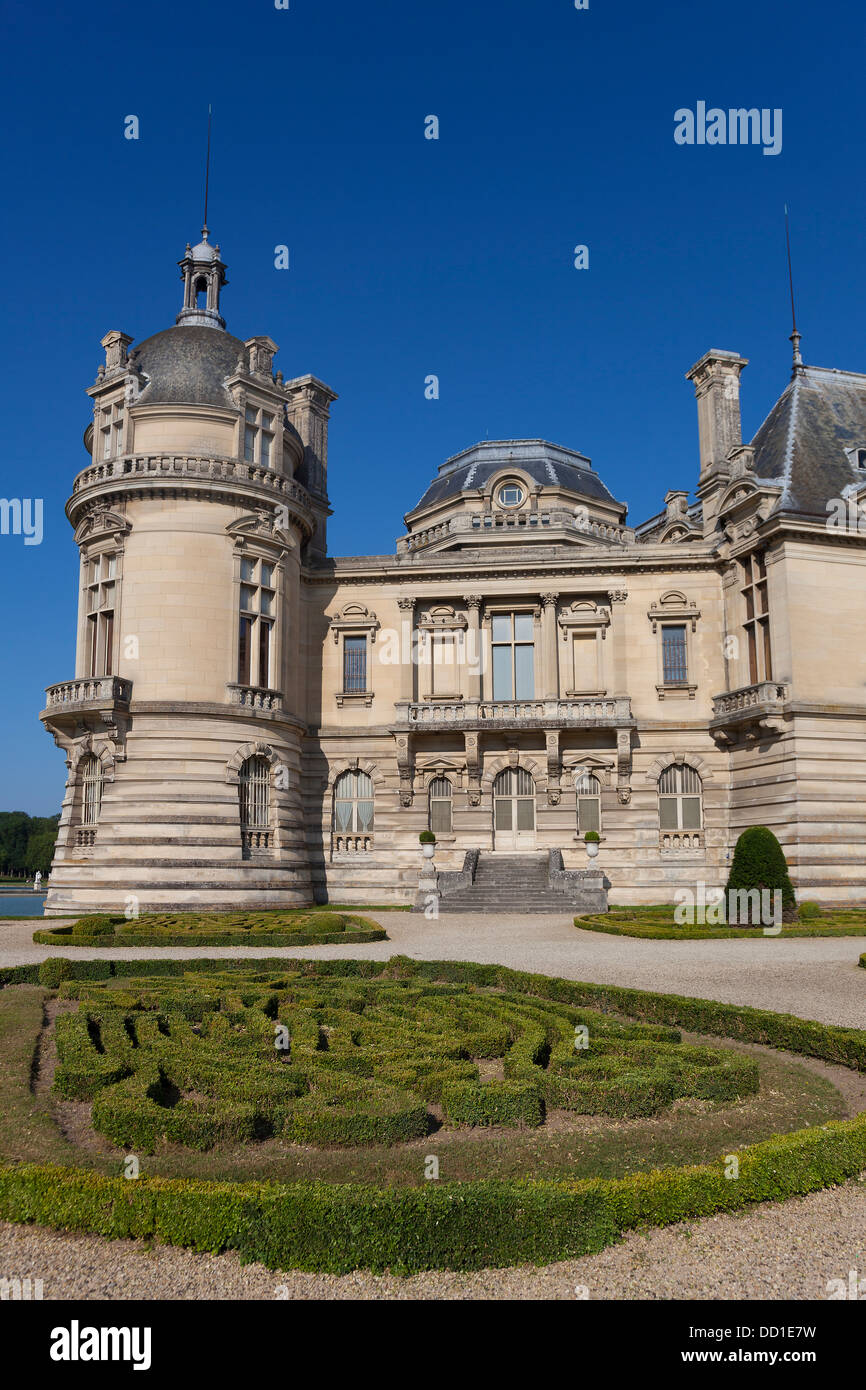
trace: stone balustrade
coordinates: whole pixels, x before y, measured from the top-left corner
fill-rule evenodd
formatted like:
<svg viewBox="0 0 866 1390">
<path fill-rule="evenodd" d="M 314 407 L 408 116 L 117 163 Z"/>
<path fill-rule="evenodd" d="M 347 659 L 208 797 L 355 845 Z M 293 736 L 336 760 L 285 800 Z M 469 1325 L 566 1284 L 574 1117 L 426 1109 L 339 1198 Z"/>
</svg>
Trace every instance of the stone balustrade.
<svg viewBox="0 0 866 1390">
<path fill-rule="evenodd" d="M 449 727 L 456 728 L 515 726 L 531 727 L 549 723 L 586 727 L 627 726 L 632 722 L 630 697 L 590 697 L 586 698 L 562 698 L 515 701 L 434 701 L 409 703 L 406 709 L 406 722 L 412 727 L 436 729 Z"/>
<path fill-rule="evenodd" d="M 50 710 L 60 706 L 72 704 L 112 704 L 117 703 L 128 704 L 131 697 L 132 681 L 109 675 L 98 677 L 87 677 L 60 683 L 46 688 L 46 708 Z"/>
<path fill-rule="evenodd" d="M 226 687 L 232 704 L 243 708 L 262 711 L 277 712 L 281 711 L 283 707 L 283 697 L 282 692 L 269 689 L 231 683 Z"/>
<path fill-rule="evenodd" d="M 756 710 L 777 708 L 788 700 L 788 687 L 783 683 L 772 681 L 764 681 L 713 697 L 713 714 L 715 718 Z"/>
<path fill-rule="evenodd" d="M 90 490 L 119 484 L 164 486 L 172 483 L 250 487 L 271 494 L 275 500 L 293 503 L 305 513 L 311 512 L 312 500 L 306 489 L 288 475 L 229 456 L 203 456 L 180 454 L 154 454 L 150 455 L 127 455 L 93 464 L 76 476 L 67 510 L 76 510 L 76 505 Z"/>
</svg>

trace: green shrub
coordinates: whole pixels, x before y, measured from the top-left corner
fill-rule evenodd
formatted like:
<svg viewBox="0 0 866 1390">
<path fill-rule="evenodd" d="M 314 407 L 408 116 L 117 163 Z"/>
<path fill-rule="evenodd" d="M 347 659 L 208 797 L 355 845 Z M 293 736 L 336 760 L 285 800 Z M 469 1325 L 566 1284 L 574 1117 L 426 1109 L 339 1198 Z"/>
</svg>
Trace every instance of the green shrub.
<svg viewBox="0 0 866 1390">
<path fill-rule="evenodd" d="M 584 840 L 586 843 L 595 842 L 600 842 L 600 836 L 598 832 L 594 830 L 588 830 L 584 836 Z"/>
<path fill-rule="evenodd" d="M 783 920 L 792 921 L 796 915 L 796 900 L 784 854 L 776 836 L 767 827 L 755 826 L 743 831 L 737 841 L 726 887 L 726 902 L 731 891 L 750 890 L 781 891 Z M 750 920 L 754 920 L 753 904 L 749 903 Z M 754 925 L 764 925 L 758 920 Z"/>
<path fill-rule="evenodd" d="M 42 960 L 38 968 L 38 982 L 47 988 L 56 989 L 64 979 L 68 978 L 72 972 L 72 964 L 68 959 L 57 957 Z"/>
<path fill-rule="evenodd" d="M 423 830 L 419 836 L 419 841 L 423 844 L 436 842 L 436 836 L 431 830 Z"/>
<path fill-rule="evenodd" d="M 804 901 L 799 904 L 798 913 L 800 920 L 812 920 L 822 917 L 822 908 L 817 902 L 811 901 Z"/>
</svg>

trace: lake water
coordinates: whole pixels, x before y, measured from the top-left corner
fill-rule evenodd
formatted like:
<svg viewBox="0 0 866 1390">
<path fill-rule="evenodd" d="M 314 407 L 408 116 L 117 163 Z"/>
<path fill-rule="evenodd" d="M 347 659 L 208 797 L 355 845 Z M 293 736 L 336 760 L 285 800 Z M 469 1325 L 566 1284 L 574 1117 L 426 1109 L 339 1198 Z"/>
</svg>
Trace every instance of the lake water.
<svg viewBox="0 0 866 1390">
<path fill-rule="evenodd" d="M 43 908 L 46 894 L 29 892 L 25 894 L 9 893 L 0 893 L 0 917 L 34 917 L 43 918 Z"/>
</svg>

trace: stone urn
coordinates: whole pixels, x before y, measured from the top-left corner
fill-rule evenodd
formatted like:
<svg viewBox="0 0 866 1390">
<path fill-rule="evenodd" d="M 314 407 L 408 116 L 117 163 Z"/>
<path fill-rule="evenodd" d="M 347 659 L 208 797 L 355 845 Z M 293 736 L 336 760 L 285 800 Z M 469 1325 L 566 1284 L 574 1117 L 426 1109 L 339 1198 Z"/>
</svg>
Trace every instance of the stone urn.
<svg viewBox="0 0 866 1390">
<path fill-rule="evenodd" d="M 586 843 L 586 849 L 587 855 L 590 860 L 594 860 L 599 855 L 599 842 L 588 840 Z"/>
<path fill-rule="evenodd" d="M 435 852 L 435 843 L 425 842 L 422 845 L 422 853 L 425 859 L 433 859 Z"/>
</svg>

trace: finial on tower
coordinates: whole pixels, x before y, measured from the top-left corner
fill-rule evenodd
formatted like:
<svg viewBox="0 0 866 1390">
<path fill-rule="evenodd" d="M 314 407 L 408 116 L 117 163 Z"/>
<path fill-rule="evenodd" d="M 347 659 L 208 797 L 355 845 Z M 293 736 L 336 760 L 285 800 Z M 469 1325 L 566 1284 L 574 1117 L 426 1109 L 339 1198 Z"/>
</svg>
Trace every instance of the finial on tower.
<svg viewBox="0 0 866 1390">
<path fill-rule="evenodd" d="M 800 350 L 801 336 L 797 327 L 793 281 L 788 207 L 786 203 L 784 208 L 785 216 L 786 236 L 789 282 L 791 302 L 793 332 L 788 337 L 792 344 L 793 352 L 793 366 L 795 370 L 804 365 Z"/>
<path fill-rule="evenodd" d="M 206 164 L 204 192 L 204 216 L 200 242 L 193 249 L 187 242 L 184 258 L 178 263 L 184 283 L 184 304 L 175 322 L 181 326 L 198 326 L 225 329 L 225 322 L 219 312 L 220 291 L 227 282 L 219 245 L 211 246 L 208 240 L 210 230 L 207 226 L 212 109 L 209 104 Z"/>
</svg>

